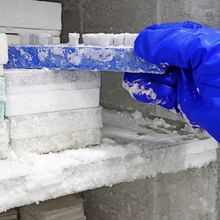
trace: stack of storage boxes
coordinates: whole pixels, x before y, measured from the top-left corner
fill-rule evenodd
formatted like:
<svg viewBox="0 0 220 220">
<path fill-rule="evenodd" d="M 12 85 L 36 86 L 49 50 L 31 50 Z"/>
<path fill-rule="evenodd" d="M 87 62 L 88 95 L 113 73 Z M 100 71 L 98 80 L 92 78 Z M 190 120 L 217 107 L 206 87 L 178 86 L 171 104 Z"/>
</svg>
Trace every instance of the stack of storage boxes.
<svg viewBox="0 0 220 220">
<path fill-rule="evenodd" d="M 65 71 L 37 70 L 23 70 L 14 69 L 5 71 L 6 87 L 6 94 L 7 102 L 5 114 L 9 121 L 10 125 L 10 143 L 14 150 L 21 150 L 40 153 L 56 152 L 61 150 L 85 147 L 99 144 L 101 136 L 100 129 L 102 125 L 101 108 L 99 107 L 100 85 L 100 73 L 75 71 Z"/>
<path fill-rule="evenodd" d="M 73 71 L 53 71 L 45 69 L 41 70 L 37 69 L 27 70 L 12 69 L 5 70 L 4 77 L 0 77 L 0 117 L 1 121 L 0 128 L 0 142 L 1 146 L 0 151 L 0 159 L 7 157 L 8 143 L 10 139 L 10 145 L 15 151 L 22 150 L 32 152 L 42 153 L 55 152 L 68 149 L 84 147 L 99 144 L 101 136 L 100 129 L 102 127 L 101 110 L 99 106 L 100 78 L 100 73 Z M 9 44 L 35 44 L 51 42 L 50 38 L 52 37 L 52 43 L 59 43 L 59 38 L 61 30 L 61 4 L 47 2 L 20 0 L 15 6 L 13 0 L 4 1 L 0 0 L 0 8 L 0 31 L 6 32 L 9 39 Z M 7 63 L 7 51 L 6 36 L 2 34 L 0 45 L 0 63 L 1 75 L 3 71 L 3 64 Z M 8 132 L 11 134 L 8 139 Z M 7 98 L 7 104 L 4 103 Z M 10 16 L 12 12 L 14 16 Z M 1 19 L 2 15 L 5 19 Z"/>
<path fill-rule="evenodd" d="M 2 65 L 7 63 L 8 59 L 8 50 L 7 37 L 10 44 L 43 44 L 50 43 L 55 44 L 60 42 L 61 22 L 61 5 L 57 3 L 52 3 L 29 0 L 20 0 L 14 4 L 14 0 L 0 0 L 0 31 L 7 34 L 0 34 L 0 160 L 7 159 L 12 149 L 16 152 L 46 153 L 62 151 L 62 150 L 86 147 L 99 144 L 101 139 L 102 115 L 102 111 L 99 106 L 100 92 L 100 73 L 75 71 L 66 71 L 60 70 L 54 71 L 46 69 L 35 69 L 31 70 L 15 69 L 4 70 Z M 66 197 L 35 205 L 24 207 L 20 209 L 20 219 L 42 219 L 48 220 L 67 219 L 84 220 L 83 201 L 78 195 Z M 0 220 L 17 219 L 17 212 L 15 210 L 0 214 Z"/>
</svg>

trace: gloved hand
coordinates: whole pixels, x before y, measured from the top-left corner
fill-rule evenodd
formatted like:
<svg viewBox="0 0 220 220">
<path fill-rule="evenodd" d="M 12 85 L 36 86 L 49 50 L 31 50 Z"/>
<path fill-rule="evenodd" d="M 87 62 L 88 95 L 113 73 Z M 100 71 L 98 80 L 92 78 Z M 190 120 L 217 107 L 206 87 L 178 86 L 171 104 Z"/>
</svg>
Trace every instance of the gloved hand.
<svg viewBox="0 0 220 220">
<path fill-rule="evenodd" d="M 134 98 L 142 102 L 158 104 L 166 108 L 181 111 L 193 124 L 197 125 L 206 130 L 215 138 L 220 142 L 220 31 L 189 21 L 184 22 L 172 23 L 157 25 L 153 25 L 143 30 L 136 39 L 134 49 L 136 54 L 148 61 L 157 65 L 164 64 L 169 66 L 165 74 L 161 75 L 137 73 L 125 73 L 123 85 L 130 93 Z"/>
</svg>

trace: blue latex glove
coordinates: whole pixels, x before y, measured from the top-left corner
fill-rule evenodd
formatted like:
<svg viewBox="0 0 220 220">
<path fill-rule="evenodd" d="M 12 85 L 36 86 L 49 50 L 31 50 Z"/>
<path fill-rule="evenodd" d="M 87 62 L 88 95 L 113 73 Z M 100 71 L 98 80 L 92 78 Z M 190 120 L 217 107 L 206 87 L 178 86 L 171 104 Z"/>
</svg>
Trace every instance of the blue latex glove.
<svg viewBox="0 0 220 220">
<path fill-rule="evenodd" d="M 136 40 L 134 49 L 137 55 L 150 62 L 158 65 L 163 64 L 170 66 L 164 75 L 156 75 L 133 73 L 125 73 L 123 85 L 130 93 L 134 98 L 142 102 L 158 104 L 166 108 L 171 109 L 179 110 L 193 123 L 208 131 L 214 138 L 220 142 L 220 31 L 189 21 L 184 22 L 172 23 L 157 25 L 153 25 L 143 30 Z"/>
</svg>

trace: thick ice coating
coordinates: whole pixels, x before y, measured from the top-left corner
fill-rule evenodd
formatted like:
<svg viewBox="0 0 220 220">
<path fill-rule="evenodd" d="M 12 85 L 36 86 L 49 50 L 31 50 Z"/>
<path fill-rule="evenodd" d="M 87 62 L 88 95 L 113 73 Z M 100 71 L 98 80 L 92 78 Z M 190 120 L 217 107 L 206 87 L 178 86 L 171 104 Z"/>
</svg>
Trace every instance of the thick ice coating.
<svg viewBox="0 0 220 220">
<path fill-rule="evenodd" d="M 79 44 L 79 42 L 80 34 L 78 33 L 69 33 L 69 43 L 70 45 L 74 45 L 75 46 Z"/>
<path fill-rule="evenodd" d="M 133 47 L 134 45 L 135 40 L 138 35 L 139 34 L 124 33 L 118 34 L 114 34 L 96 33 L 89 33 L 83 35 L 83 41 L 85 45 L 90 45 L 95 46 L 106 47 L 111 46 L 116 47 L 120 46 L 121 47 Z"/>
</svg>

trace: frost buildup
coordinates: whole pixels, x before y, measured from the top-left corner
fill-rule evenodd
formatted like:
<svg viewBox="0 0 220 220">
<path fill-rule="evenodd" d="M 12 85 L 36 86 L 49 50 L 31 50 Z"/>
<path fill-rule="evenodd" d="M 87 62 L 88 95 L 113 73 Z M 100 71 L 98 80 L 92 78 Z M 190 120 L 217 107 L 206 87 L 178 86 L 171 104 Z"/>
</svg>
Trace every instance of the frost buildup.
<svg viewBox="0 0 220 220">
<path fill-rule="evenodd" d="M 76 46 L 80 43 L 79 42 L 80 34 L 78 33 L 69 33 L 69 45 Z"/>
<path fill-rule="evenodd" d="M 124 33 L 118 34 L 114 34 L 96 33 L 98 34 L 92 33 L 88 33 L 90 34 L 83 34 L 83 41 L 84 45 L 98 46 L 103 47 L 133 47 L 134 45 L 135 39 L 137 38 L 138 34 Z"/>
<path fill-rule="evenodd" d="M 10 125 L 10 143 L 12 148 L 16 151 L 21 151 L 39 153 L 57 152 L 63 150 L 81 148 L 100 144 L 101 134 L 100 130 L 102 126 L 102 110 L 99 106 L 100 94 L 100 72 L 94 72 L 70 71 L 59 70 L 55 71 L 44 69 L 39 70 L 35 69 L 30 70 L 20 69 L 10 69 L 5 71 L 5 77 L 6 97 L 7 101 L 5 114 L 8 118 Z"/>
</svg>

